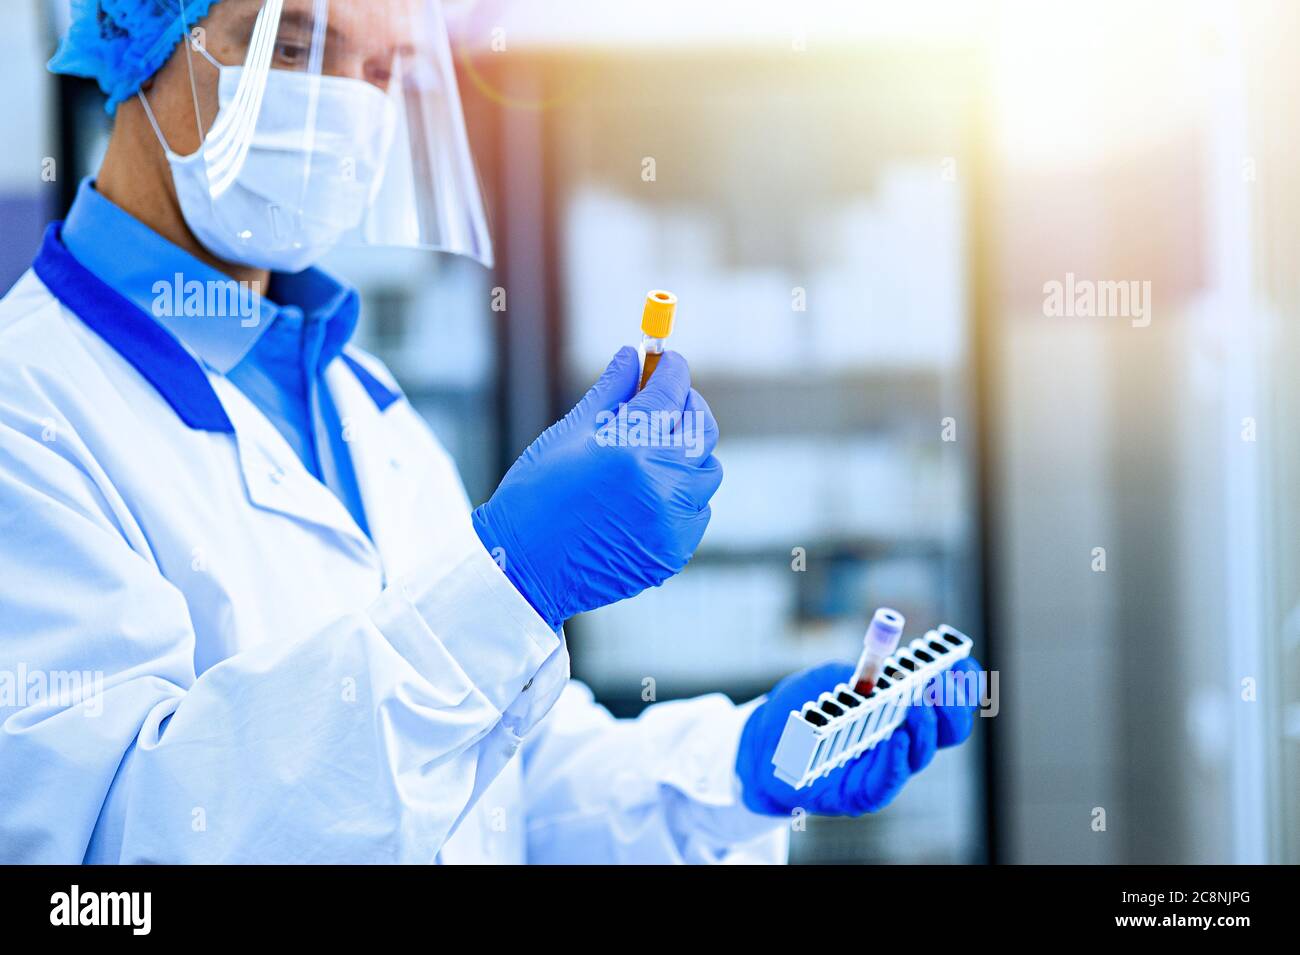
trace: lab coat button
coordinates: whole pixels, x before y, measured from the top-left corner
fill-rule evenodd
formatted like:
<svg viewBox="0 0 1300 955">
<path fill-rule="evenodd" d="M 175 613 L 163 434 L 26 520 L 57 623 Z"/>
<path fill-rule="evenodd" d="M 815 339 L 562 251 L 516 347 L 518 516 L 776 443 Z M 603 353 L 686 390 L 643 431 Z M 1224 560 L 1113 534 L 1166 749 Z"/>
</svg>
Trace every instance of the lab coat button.
<svg viewBox="0 0 1300 955">
<path fill-rule="evenodd" d="M 277 467 L 278 468 L 272 468 L 268 473 L 268 477 L 271 482 L 276 485 L 280 485 L 286 473 L 281 469 Z"/>
</svg>

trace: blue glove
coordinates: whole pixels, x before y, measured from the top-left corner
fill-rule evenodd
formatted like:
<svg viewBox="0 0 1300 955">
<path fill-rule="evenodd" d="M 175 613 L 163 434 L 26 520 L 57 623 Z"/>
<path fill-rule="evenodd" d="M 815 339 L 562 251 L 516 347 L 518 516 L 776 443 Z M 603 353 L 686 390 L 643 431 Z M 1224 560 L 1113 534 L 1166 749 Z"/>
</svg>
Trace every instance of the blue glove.
<svg viewBox="0 0 1300 955">
<path fill-rule="evenodd" d="M 857 816 L 882 809 L 898 795 L 908 778 L 929 764 L 937 748 L 955 746 L 970 736 L 978 699 L 959 705 L 911 705 L 903 724 L 871 750 L 799 791 L 775 777 L 772 759 L 791 710 L 800 709 L 804 703 L 839 683 L 851 680 L 853 668 L 849 663 L 828 663 L 784 678 L 748 719 L 742 733 L 736 768 L 743 785 L 743 801 L 750 810 L 767 815 L 786 815 L 799 806 L 814 814 Z M 950 668 L 956 673 L 980 670 L 976 661 L 965 657 Z"/>
<path fill-rule="evenodd" d="M 512 466 L 491 499 L 473 512 L 473 525 L 486 548 L 497 556 L 507 576 L 543 619 L 554 628 L 571 616 L 630 597 L 660 584 L 683 569 L 699 544 L 711 515 L 708 503 L 722 480 L 722 467 L 712 453 L 719 433 L 708 404 L 691 386 L 688 364 L 677 352 L 665 352 L 645 389 L 638 393 L 639 361 L 635 349 L 621 348 L 595 385 L 564 418 L 545 431 Z M 646 415 L 679 414 L 675 426 L 664 429 L 674 437 L 647 447 L 632 429 Z M 616 416 L 624 401 L 627 405 L 624 425 Z"/>
</svg>

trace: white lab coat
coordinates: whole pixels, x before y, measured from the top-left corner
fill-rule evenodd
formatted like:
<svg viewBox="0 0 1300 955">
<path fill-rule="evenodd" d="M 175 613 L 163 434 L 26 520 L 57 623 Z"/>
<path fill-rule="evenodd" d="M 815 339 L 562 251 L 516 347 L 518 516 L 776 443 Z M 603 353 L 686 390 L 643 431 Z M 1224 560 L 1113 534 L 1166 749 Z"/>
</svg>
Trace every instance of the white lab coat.
<svg viewBox="0 0 1300 955">
<path fill-rule="evenodd" d="M 276 428 L 225 377 L 203 369 L 235 433 L 192 428 L 131 361 L 84 323 L 30 271 L 0 304 L 0 677 L 0 839 L 0 862 L 641 862 L 783 860 L 785 827 L 742 808 L 732 765 L 746 711 L 719 696 L 653 706 L 636 721 L 613 720 L 570 675 L 567 648 L 518 594 L 478 541 L 454 464 L 404 399 L 382 409 L 344 360 L 333 361 L 325 378 L 347 428 L 373 544 L 331 492 L 308 473 Z M 349 350 L 376 380 L 396 388 L 378 361 Z"/>
</svg>

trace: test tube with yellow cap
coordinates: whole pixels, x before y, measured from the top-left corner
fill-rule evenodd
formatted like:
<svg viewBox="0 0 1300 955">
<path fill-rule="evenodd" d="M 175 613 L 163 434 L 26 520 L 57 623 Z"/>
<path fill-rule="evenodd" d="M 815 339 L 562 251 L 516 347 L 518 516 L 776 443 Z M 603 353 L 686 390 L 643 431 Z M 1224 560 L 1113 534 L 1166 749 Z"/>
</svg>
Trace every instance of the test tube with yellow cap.
<svg viewBox="0 0 1300 955">
<path fill-rule="evenodd" d="M 677 298 L 673 293 L 663 290 L 652 290 L 647 296 L 642 318 L 642 327 L 643 335 L 641 347 L 642 369 L 638 391 L 644 388 L 657 365 L 666 347 L 666 342 L 672 331 Z"/>
</svg>

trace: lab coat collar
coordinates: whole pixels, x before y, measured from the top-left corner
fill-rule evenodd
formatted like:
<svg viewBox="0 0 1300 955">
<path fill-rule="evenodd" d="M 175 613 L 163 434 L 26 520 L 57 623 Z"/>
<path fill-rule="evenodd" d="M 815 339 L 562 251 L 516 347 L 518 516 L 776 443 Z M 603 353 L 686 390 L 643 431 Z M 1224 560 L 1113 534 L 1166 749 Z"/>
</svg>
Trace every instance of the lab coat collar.
<svg viewBox="0 0 1300 955">
<path fill-rule="evenodd" d="M 33 268 L 50 293 L 128 362 L 153 386 L 186 425 L 196 430 L 230 434 L 235 438 L 247 493 L 255 505 L 328 528 L 348 540 L 357 556 L 370 564 L 379 558 L 375 549 L 335 495 L 308 472 L 278 430 L 225 375 L 214 376 L 162 326 L 80 264 L 62 243 L 60 221 L 50 224 Z M 370 421 L 362 430 L 368 437 L 383 430 L 383 411 L 401 395 L 382 383 L 353 356 L 345 354 L 327 368 L 326 383 L 338 403 L 341 419 Z M 368 515 L 395 489 L 394 476 L 377 472 L 362 461 L 369 446 L 362 440 L 353 451 L 360 487 Z M 399 463 L 385 459 L 385 463 L 395 469 Z"/>
<path fill-rule="evenodd" d="M 372 374 L 366 367 L 353 357 L 345 353 L 341 357 L 365 390 L 367 394 L 381 413 L 400 397 L 400 392 L 391 389 Z"/>
<path fill-rule="evenodd" d="M 409 539 L 409 517 L 418 503 L 413 497 L 427 490 L 427 484 L 403 460 L 404 448 L 383 411 L 397 396 L 380 383 L 359 361 L 345 353 L 342 361 L 332 364 L 325 373 L 325 381 L 335 401 L 341 419 L 348 422 L 348 446 L 369 529 L 368 539 L 358 531 L 358 535 L 382 555 L 387 570 L 392 571 L 391 561 L 402 551 L 402 544 Z M 373 388 L 383 389 L 384 395 L 377 399 Z"/>
<path fill-rule="evenodd" d="M 248 353 L 276 318 L 279 308 L 257 289 L 234 281 L 163 237 L 97 191 L 92 178 L 83 179 L 60 233 L 64 246 L 77 262 L 163 326 L 192 353 L 220 374 L 228 374 Z M 230 313 L 209 314 L 208 308 L 218 303 L 222 309 L 234 306 Z M 222 289 L 218 302 L 209 303 L 208 289 Z M 201 308 L 186 307 L 196 288 Z"/>
<path fill-rule="evenodd" d="M 227 377 L 215 377 L 212 384 L 235 424 L 233 432 L 245 489 L 251 503 L 257 507 L 331 530 L 345 543 L 355 558 L 375 568 L 382 577 L 385 572 L 378 551 L 334 492 L 309 472 L 278 429 Z M 367 486 L 361 485 L 363 503 L 369 513 L 379 505 L 369 495 Z M 347 371 L 335 364 L 326 379 L 332 391 L 339 390 L 340 381 L 331 379 L 336 368 L 347 376 Z M 348 381 L 352 389 L 359 390 L 356 381 Z M 354 449 L 354 464 L 359 468 L 358 456 Z M 345 413 L 345 405 L 340 401 L 340 414 Z"/>
<path fill-rule="evenodd" d="M 51 222 L 32 268 L 53 295 L 129 362 L 158 392 L 189 427 L 210 432 L 231 433 L 235 430 L 202 365 L 173 334 L 120 292 L 96 276 L 73 256 L 62 240 L 63 222 Z M 276 275 L 275 282 L 300 301 L 306 313 L 332 316 L 326 351 L 338 354 L 352 333 L 359 316 L 359 298 L 355 289 L 333 280 L 317 269 L 296 275 Z M 354 358 L 341 356 L 381 412 L 401 396 L 381 382 Z"/>
<path fill-rule="evenodd" d="M 102 281 L 74 258 L 61 240 L 62 222 L 55 221 L 47 228 L 41 249 L 32 266 L 36 274 L 55 297 L 112 347 L 150 383 L 189 427 L 209 432 L 234 433 L 234 428 L 202 367 L 171 334 L 139 309 L 137 305 Z"/>
<path fill-rule="evenodd" d="M 212 384 L 233 421 L 239 461 L 247 494 L 253 505 L 330 529 L 345 541 L 355 558 L 375 568 L 385 582 L 391 569 L 387 563 L 403 554 L 409 535 L 409 516 L 418 506 L 418 496 L 427 492 L 427 482 L 403 460 L 403 447 L 383 409 L 400 395 L 387 388 L 354 357 L 344 353 L 342 361 L 332 363 L 325 372 L 325 384 L 334 399 L 341 419 L 348 422 L 350 454 L 370 529 L 370 537 L 362 530 L 337 495 L 308 471 L 282 435 L 227 377 L 215 377 Z M 378 399 L 373 388 L 384 392 Z"/>
</svg>

